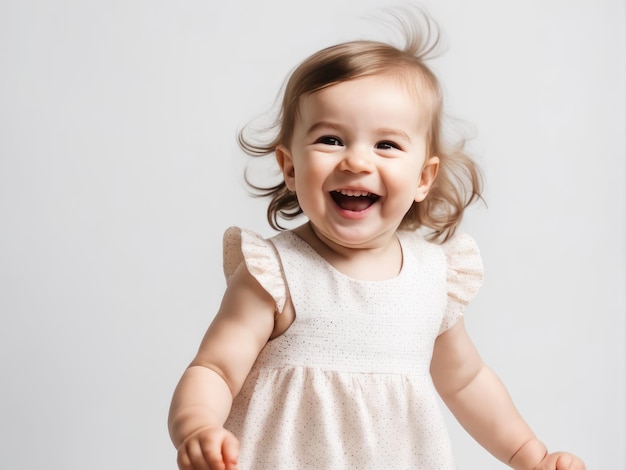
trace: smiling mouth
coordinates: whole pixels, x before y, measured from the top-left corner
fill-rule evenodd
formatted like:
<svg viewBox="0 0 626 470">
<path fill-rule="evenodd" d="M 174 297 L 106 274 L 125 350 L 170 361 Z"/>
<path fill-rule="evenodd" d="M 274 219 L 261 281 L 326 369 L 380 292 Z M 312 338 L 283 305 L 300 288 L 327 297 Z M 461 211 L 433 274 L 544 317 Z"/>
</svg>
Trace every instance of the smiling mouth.
<svg viewBox="0 0 626 470">
<path fill-rule="evenodd" d="M 331 191 L 330 195 L 335 202 L 341 209 L 356 212 L 362 211 L 368 208 L 376 202 L 381 197 L 378 195 L 370 192 L 358 190 L 337 190 L 335 191 Z"/>
</svg>

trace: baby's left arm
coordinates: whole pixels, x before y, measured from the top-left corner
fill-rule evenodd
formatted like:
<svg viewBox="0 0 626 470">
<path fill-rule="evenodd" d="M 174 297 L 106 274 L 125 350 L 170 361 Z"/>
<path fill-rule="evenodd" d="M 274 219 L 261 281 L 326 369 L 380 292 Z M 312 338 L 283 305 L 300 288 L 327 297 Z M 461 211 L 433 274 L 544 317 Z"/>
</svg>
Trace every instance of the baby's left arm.
<svg viewBox="0 0 626 470">
<path fill-rule="evenodd" d="M 463 317 L 454 326 L 439 336 L 435 344 L 431 366 L 431 374 L 435 385 L 441 397 L 463 427 L 484 447 L 497 458 L 517 470 L 584 470 L 585 466 L 579 458 L 568 453 L 560 452 L 549 454 L 544 444 L 537 438 L 518 412 L 502 382 L 481 359 L 465 328 Z"/>
</svg>

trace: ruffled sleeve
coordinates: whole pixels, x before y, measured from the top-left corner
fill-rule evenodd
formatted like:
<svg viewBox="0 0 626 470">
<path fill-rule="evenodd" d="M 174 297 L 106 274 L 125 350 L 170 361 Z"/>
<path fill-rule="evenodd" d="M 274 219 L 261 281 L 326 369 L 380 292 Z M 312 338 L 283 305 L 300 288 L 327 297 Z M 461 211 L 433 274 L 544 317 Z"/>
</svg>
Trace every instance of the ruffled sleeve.
<svg viewBox="0 0 626 470">
<path fill-rule="evenodd" d="M 446 272 L 447 278 L 447 305 L 440 329 L 440 334 L 455 324 L 463 314 L 468 303 L 477 293 L 482 285 L 483 277 L 483 265 L 478 247 L 473 238 L 466 234 L 460 234 L 447 241 L 442 245 L 446 258 L 447 268 Z"/>
<path fill-rule="evenodd" d="M 286 297 L 286 286 L 283 275 L 278 254 L 273 244 L 255 232 L 237 227 L 229 227 L 223 235 L 223 265 L 226 282 L 230 282 L 231 277 L 239 265 L 244 261 L 249 272 L 272 297 L 276 304 L 276 314 L 281 313 L 285 305 Z"/>
</svg>

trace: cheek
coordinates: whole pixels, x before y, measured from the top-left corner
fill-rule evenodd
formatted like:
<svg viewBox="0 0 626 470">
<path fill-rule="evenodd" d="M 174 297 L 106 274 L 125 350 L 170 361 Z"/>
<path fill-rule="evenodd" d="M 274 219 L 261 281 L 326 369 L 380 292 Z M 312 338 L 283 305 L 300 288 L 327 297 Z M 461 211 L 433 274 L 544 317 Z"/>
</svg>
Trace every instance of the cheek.
<svg viewBox="0 0 626 470">
<path fill-rule="evenodd" d="M 318 160 L 317 163 L 310 163 L 315 160 L 308 157 L 308 159 L 300 161 L 296 168 L 296 176 L 300 184 L 309 187 L 317 185 L 320 186 L 328 176 L 331 170 Z"/>
<path fill-rule="evenodd" d="M 295 178 L 294 178 L 296 189 L 296 193 L 298 194 L 298 198 L 300 199 L 311 193 L 312 190 L 314 190 L 318 179 L 316 174 L 314 170 L 307 165 L 301 165 L 296 166 Z"/>
<path fill-rule="evenodd" d="M 392 185 L 401 190 L 405 190 L 407 191 L 416 188 L 419 184 L 421 172 L 421 166 L 416 163 L 406 162 L 405 163 L 388 168 L 386 172 L 387 180 Z"/>
</svg>

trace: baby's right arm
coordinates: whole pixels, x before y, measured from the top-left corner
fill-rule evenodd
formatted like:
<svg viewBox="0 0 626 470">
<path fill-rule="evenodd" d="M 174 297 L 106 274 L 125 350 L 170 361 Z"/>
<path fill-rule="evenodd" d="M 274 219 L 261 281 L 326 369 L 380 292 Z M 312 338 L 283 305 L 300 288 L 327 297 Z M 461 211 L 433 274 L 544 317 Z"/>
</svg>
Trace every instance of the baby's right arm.
<svg viewBox="0 0 626 470">
<path fill-rule="evenodd" d="M 239 445 L 236 438 L 223 427 L 231 408 L 233 397 L 238 394 L 256 358 L 270 337 L 274 328 L 275 301 L 248 271 L 243 262 L 231 277 L 221 305 L 202 342 L 198 353 L 183 375 L 174 393 L 170 409 L 168 424 L 171 438 L 178 451 L 178 465 L 181 470 L 236 469 Z"/>
</svg>

